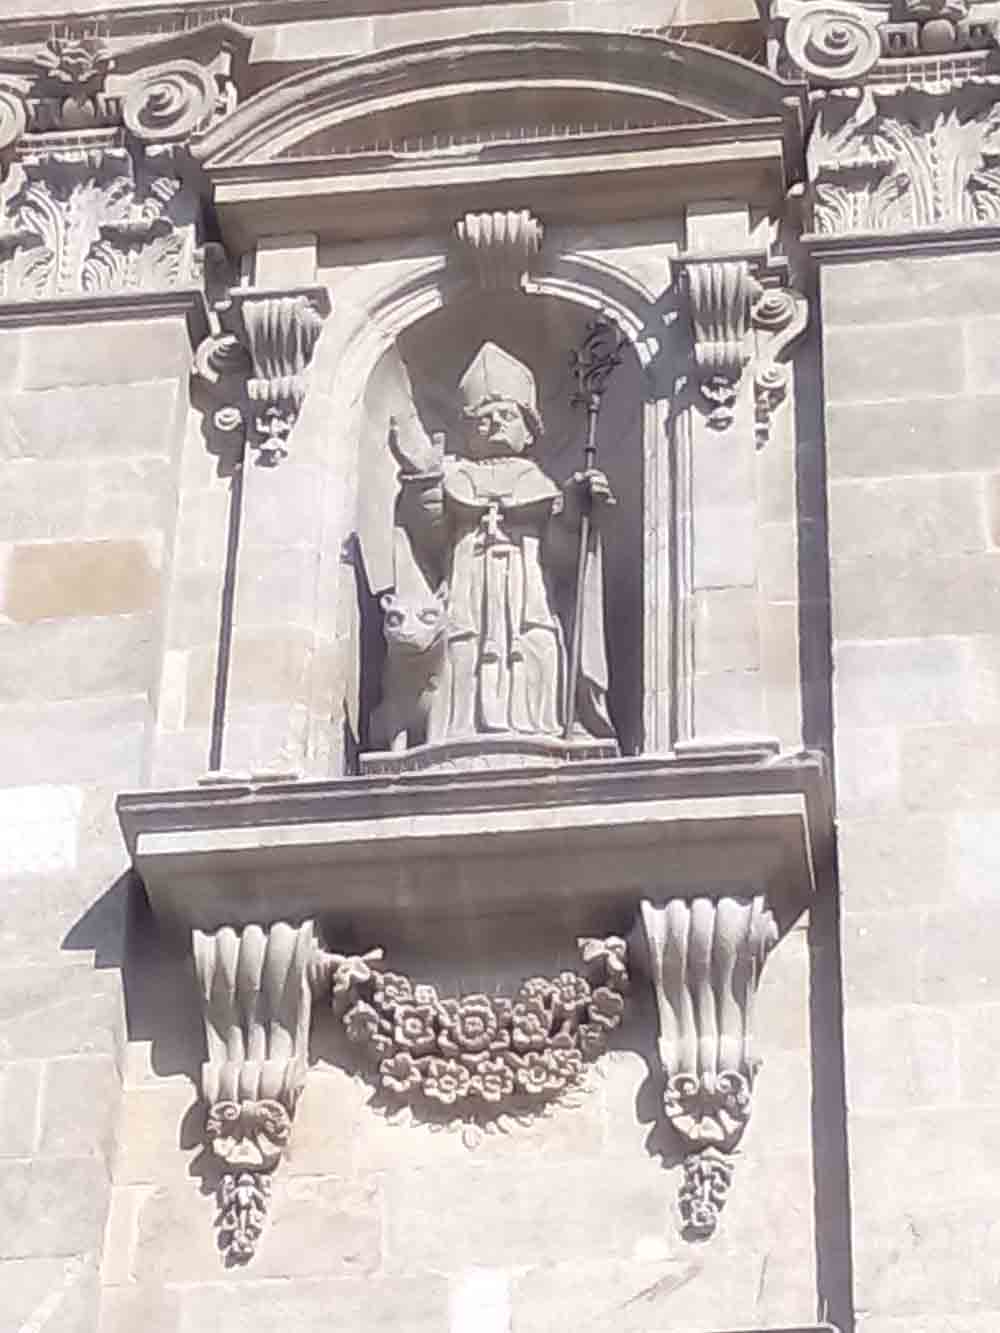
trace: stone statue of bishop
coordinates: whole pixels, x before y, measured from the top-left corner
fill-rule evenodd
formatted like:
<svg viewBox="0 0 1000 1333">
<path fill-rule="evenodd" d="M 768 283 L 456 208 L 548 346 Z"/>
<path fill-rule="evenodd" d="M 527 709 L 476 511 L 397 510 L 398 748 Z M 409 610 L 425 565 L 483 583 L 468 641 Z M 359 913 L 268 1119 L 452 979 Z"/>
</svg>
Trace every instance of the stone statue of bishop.
<svg viewBox="0 0 1000 1333">
<path fill-rule="evenodd" d="M 409 449 L 390 430 L 390 444 L 400 466 L 397 524 L 406 541 L 396 543 L 397 589 L 409 581 L 399 568 L 401 561 L 417 562 L 425 589 L 446 589 L 448 670 L 444 678 L 448 696 L 434 740 L 494 736 L 560 738 L 564 733 L 567 707 L 567 645 L 571 641 L 581 512 L 589 504 L 594 521 L 585 559 L 580 679 L 574 700 L 570 742 L 614 738 L 607 707 L 608 667 L 605 637 L 600 516 L 614 500 L 606 476 L 595 469 L 575 474 L 560 488 L 530 454 L 543 433 L 534 378 L 529 368 L 498 345 L 488 341 L 480 347 L 459 382 L 464 432 L 460 454 L 445 454 L 443 436 Z"/>
</svg>

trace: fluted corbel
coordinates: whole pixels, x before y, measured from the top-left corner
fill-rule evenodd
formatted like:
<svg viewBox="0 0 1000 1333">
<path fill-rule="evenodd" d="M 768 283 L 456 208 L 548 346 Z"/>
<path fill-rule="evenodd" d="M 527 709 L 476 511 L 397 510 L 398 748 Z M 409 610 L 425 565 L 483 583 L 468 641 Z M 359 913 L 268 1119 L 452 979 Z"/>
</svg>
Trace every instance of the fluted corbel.
<svg viewBox="0 0 1000 1333">
<path fill-rule="evenodd" d="M 713 1233 L 731 1184 L 734 1154 L 750 1117 L 754 1082 L 759 1062 L 752 1048 L 752 1009 L 764 961 L 778 938 L 778 925 L 762 895 L 676 898 L 661 903 L 642 900 L 638 927 L 645 947 L 658 1010 L 662 1105 L 665 1117 L 683 1143 L 685 1158 L 679 1205 L 685 1231 L 703 1238 Z"/>
<path fill-rule="evenodd" d="M 229 1262 L 243 1262 L 252 1257 L 266 1217 L 272 1177 L 290 1137 L 294 1113 L 306 1079 L 311 1008 L 310 968 L 316 948 L 313 922 L 244 925 L 241 929 L 225 926 L 211 932 L 192 930 L 192 945 L 208 1055 L 202 1067 L 201 1088 L 206 1110 L 205 1132 L 207 1145 L 223 1167 L 218 1189 L 220 1248 Z"/>
<path fill-rule="evenodd" d="M 237 289 L 219 312 L 223 327 L 245 347 L 251 362 L 245 389 L 250 406 L 249 436 L 251 444 L 259 450 L 261 462 L 274 463 L 287 453 L 287 441 L 300 412 L 306 393 L 305 376 L 331 305 L 325 287 L 287 291 Z"/>
<path fill-rule="evenodd" d="M 542 224 L 526 209 L 466 213 L 455 225 L 455 247 L 457 260 L 484 291 L 519 290 L 534 267 L 541 249 L 544 232 Z"/>
</svg>

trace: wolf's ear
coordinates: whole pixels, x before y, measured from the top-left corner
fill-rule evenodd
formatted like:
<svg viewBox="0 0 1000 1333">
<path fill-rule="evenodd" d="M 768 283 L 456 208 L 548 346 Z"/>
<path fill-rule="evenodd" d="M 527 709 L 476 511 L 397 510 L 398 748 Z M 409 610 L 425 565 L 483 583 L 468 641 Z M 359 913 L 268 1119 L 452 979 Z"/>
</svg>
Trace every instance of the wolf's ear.
<svg viewBox="0 0 1000 1333">
<path fill-rule="evenodd" d="M 380 605 L 383 611 L 388 611 L 397 605 L 397 598 L 394 591 L 390 590 L 383 594 L 379 600 Z"/>
</svg>

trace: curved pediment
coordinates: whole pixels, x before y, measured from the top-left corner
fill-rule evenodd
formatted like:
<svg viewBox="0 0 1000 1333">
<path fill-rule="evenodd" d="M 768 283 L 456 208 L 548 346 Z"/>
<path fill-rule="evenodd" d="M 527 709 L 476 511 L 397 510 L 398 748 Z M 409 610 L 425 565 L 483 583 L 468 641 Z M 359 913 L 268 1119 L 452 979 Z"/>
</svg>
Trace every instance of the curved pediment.
<svg viewBox="0 0 1000 1333">
<path fill-rule="evenodd" d="M 485 143 L 568 138 L 600 134 L 757 121 L 780 117 L 800 90 L 758 66 L 717 50 L 650 36 L 583 32 L 512 32 L 436 41 L 331 63 L 295 74 L 257 95 L 203 136 L 195 152 L 210 167 L 234 167 L 377 152 L 447 152 Z"/>
</svg>

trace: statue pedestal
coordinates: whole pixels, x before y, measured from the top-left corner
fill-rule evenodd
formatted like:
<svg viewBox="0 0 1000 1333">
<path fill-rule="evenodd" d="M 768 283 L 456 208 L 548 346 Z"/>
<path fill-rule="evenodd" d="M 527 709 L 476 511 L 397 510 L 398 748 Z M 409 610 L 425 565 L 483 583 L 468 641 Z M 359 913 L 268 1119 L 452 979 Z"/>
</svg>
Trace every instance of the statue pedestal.
<svg viewBox="0 0 1000 1333">
<path fill-rule="evenodd" d="M 386 751 L 365 753 L 360 756 L 360 772 L 365 777 L 427 771 L 450 772 L 472 772 L 503 769 L 533 768 L 582 760 L 613 760 L 619 756 L 616 742 L 581 736 L 565 740 L 557 737 L 505 734 L 477 735 L 428 744 L 397 752 Z"/>
</svg>

